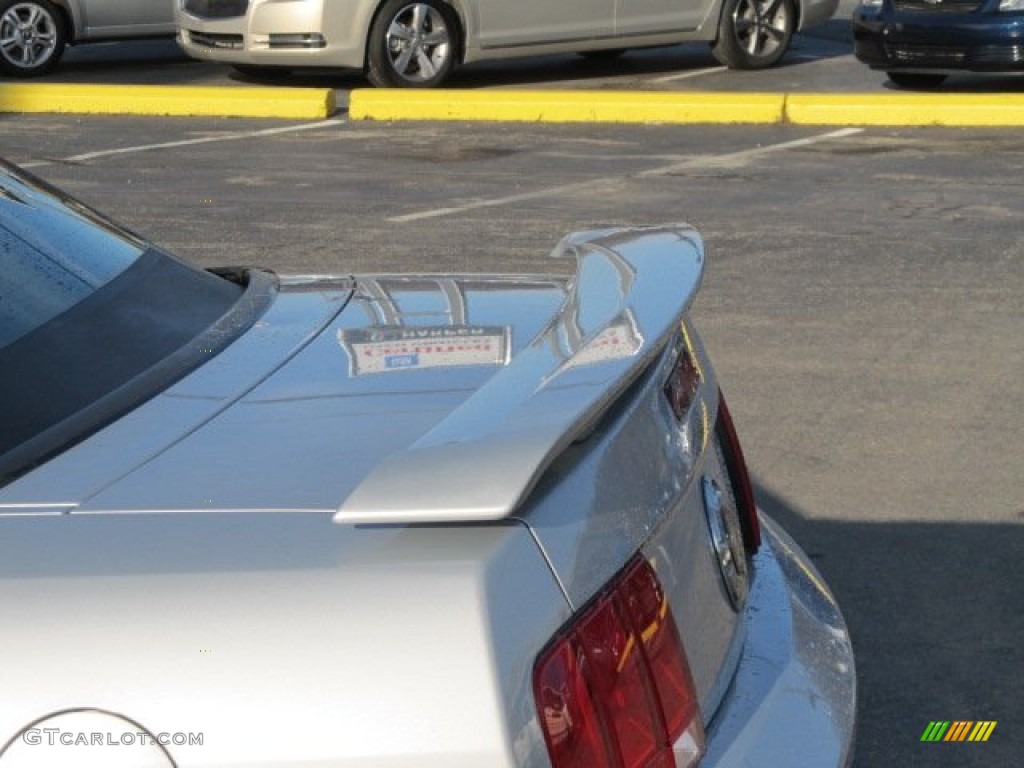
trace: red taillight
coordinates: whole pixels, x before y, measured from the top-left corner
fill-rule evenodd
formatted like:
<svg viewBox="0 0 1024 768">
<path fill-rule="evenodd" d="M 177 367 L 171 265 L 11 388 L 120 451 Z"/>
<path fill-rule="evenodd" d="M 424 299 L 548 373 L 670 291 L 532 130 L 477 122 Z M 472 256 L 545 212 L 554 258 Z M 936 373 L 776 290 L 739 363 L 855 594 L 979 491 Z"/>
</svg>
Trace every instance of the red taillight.
<svg viewBox="0 0 1024 768">
<path fill-rule="evenodd" d="M 703 747 L 703 730 L 691 675 L 669 605 L 651 565 L 638 556 L 538 659 L 534 671 L 535 699 L 553 768 L 685 768 L 696 764 Z M 672 745 L 686 732 L 693 747 L 692 759 L 677 767 Z"/>
<path fill-rule="evenodd" d="M 630 609 L 634 624 L 644 640 L 646 655 L 652 677 L 657 683 L 656 687 L 668 732 L 677 737 L 699 714 L 690 673 L 681 641 L 665 596 L 655 573 L 645 560 L 641 564 L 627 572 Z"/>
<path fill-rule="evenodd" d="M 724 397 L 719 389 L 718 411 L 716 429 L 725 460 L 730 482 L 732 486 L 743 531 L 744 541 L 747 552 L 752 555 L 760 545 L 760 531 L 756 503 L 750 478 L 737 434 Z"/>
<path fill-rule="evenodd" d="M 677 420 L 682 422 L 691 406 L 701 380 L 699 369 L 695 365 L 687 347 L 683 347 L 664 387 L 664 393 Z"/>
</svg>

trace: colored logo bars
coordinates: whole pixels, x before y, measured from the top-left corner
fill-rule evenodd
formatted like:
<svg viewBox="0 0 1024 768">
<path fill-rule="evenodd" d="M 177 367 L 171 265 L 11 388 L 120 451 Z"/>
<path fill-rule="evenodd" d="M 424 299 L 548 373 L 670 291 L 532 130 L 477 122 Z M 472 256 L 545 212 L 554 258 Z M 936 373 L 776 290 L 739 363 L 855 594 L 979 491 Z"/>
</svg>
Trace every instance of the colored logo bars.
<svg viewBox="0 0 1024 768">
<path fill-rule="evenodd" d="M 920 742 L 935 742 L 939 741 L 958 742 L 968 741 L 983 742 L 988 740 L 998 721 L 931 721 L 921 737 Z"/>
</svg>

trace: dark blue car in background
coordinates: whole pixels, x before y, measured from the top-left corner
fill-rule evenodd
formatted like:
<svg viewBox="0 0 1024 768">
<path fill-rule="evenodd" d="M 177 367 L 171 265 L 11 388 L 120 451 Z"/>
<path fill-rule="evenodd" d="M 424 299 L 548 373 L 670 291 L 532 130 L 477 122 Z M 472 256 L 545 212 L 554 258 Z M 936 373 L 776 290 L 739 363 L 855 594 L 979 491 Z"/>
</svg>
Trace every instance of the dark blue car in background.
<svg viewBox="0 0 1024 768">
<path fill-rule="evenodd" d="M 892 82 L 901 87 L 926 88 L 939 86 L 949 74 L 960 71 L 989 72 L 1024 71 L 1024 0 L 868 0 L 857 7 L 852 18 L 856 57 L 873 69 L 884 70 Z"/>
</svg>

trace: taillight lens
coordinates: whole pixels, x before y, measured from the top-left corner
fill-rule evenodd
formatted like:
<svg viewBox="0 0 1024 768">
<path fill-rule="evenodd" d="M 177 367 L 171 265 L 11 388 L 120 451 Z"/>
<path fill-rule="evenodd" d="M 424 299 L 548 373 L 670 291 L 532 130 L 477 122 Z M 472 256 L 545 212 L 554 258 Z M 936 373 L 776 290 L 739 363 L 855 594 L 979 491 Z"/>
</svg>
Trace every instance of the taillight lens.
<svg viewBox="0 0 1024 768">
<path fill-rule="evenodd" d="M 538 659 L 534 669 L 535 700 L 553 768 L 686 768 L 697 765 L 703 749 L 703 728 L 690 671 L 668 602 L 654 571 L 646 561 L 637 557 L 573 622 Z M 686 733 L 683 743 L 691 749 L 679 765 L 672 747 Z"/>
<path fill-rule="evenodd" d="M 677 421 L 683 422 L 695 396 L 701 379 L 700 371 L 694 363 L 691 355 L 687 347 L 683 347 L 664 387 L 664 393 Z"/>
<path fill-rule="evenodd" d="M 716 428 L 719 441 L 721 445 L 743 532 L 744 543 L 748 554 L 753 554 L 760 545 L 760 531 L 756 503 L 750 478 L 735 427 L 724 397 L 719 389 L 718 410 Z"/>
</svg>

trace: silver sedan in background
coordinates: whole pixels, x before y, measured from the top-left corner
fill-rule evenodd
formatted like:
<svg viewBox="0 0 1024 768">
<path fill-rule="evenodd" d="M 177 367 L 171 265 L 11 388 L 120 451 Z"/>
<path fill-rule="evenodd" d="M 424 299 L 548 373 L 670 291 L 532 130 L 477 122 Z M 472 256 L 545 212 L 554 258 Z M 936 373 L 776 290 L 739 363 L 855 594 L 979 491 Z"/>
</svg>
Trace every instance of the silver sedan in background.
<svg viewBox="0 0 1024 768">
<path fill-rule="evenodd" d="M 734 69 L 757 69 L 773 65 L 785 54 L 794 32 L 829 20 L 839 0 L 548 0 L 264 0 L 182 0 L 178 9 L 179 41 L 187 53 L 196 58 L 228 62 L 249 73 L 304 67 L 341 67 L 362 69 L 374 85 L 396 87 L 429 87 L 441 84 L 458 63 L 537 54 L 576 52 L 586 57 L 611 58 L 630 48 L 655 47 L 695 41 L 710 42 L 716 58 Z"/>
<path fill-rule="evenodd" d="M 10 76 L 27 77 L 47 73 L 58 63 L 67 45 L 118 39 L 172 36 L 175 30 L 173 12 L 175 0 L 0 0 L 0 71 Z"/>
</svg>

